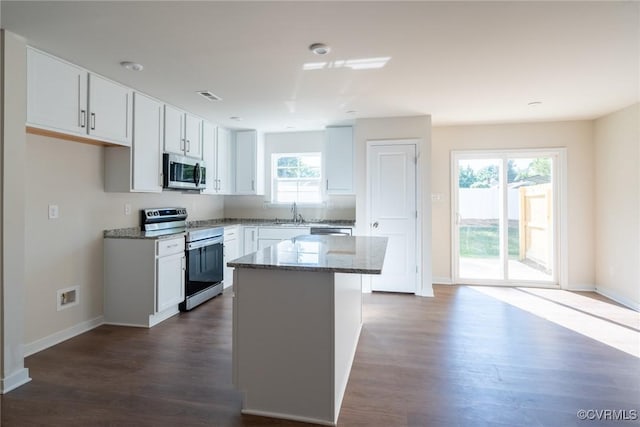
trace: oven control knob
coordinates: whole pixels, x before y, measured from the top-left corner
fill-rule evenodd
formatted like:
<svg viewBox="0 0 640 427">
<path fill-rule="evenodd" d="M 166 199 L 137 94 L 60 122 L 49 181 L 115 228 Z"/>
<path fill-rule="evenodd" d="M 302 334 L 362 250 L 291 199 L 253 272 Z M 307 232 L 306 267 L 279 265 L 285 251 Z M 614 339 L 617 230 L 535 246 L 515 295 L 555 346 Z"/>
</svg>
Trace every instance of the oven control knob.
<svg viewBox="0 0 640 427">
<path fill-rule="evenodd" d="M 151 217 L 153 213 L 151 211 L 147 211 L 149 212 L 146 212 L 146 216 L 149 217 Z"/>
</svg>

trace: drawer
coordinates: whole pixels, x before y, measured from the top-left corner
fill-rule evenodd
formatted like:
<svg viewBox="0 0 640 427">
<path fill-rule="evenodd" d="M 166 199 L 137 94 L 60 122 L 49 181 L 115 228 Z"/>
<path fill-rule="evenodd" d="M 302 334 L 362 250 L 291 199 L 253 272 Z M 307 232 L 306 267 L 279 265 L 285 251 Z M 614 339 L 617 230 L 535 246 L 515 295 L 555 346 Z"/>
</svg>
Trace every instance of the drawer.
<svg viewBox="0 0 640 427">
<path fill-rule="evenodd" d="M 309 234 L 311 228 L 307 227 L 259 227 L 258 232 L 258 239 L 276 239 L 283 240 L 292 238 L 300 235 L 304 235 Z"/>
<path fill-rule="evenodd" d="M 238 235 L 238 226 L 233 226 L 231 227 L 225 227 L 224 230 L 224 240 L 226 241 L 233 240 L 237 239 Z"/>
<path fill-rule="evenodd" d="M 180 237 L 182 238 L 168 239 L 157 240 L 157 256 L 160 257 L 173 254 L 178 253 L 184 252 L 185 248 L 185 242 L 184 237 Z"/>
</svg>

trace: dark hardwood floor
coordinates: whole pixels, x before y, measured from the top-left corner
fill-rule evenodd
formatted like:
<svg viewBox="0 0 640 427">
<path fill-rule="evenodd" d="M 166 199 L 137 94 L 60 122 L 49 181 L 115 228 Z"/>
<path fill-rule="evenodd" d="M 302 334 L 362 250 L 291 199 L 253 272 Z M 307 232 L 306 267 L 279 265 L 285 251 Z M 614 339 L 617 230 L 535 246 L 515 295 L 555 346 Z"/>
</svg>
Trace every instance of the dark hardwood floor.
<svg viewBox="0 0 640 427">
<path fill-rule="evenodd" d="M 634 357 L 463 286 L 435 286 L 435 299 L 393 294 L 365 294 L 364 325 L 339 420 L 340 426 L 607 426 L 603 421 L 580 421 L 575 414 L 580 409 L 640 409 L 640 360 Z M 188 313 L 178 315 L 151 329 L 103 326 L 25 359 L 33 381 L 1 398 L 2 427 L 49 426 L 278 426 L 309 425 L 240 414 L 241 396 L 231 385 L 231 297 L 227 293 Z"/>
</svg>

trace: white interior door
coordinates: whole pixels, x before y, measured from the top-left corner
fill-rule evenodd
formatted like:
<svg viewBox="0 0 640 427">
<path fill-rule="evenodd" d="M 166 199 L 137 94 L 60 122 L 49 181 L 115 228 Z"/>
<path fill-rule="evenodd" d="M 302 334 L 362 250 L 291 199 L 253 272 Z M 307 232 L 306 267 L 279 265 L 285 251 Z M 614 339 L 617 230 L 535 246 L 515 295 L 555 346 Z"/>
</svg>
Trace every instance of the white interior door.
<svg viewBox="0 0 640 427">
<path fill-rule="evenodd" d="M 389 238 L 382 275 L 372 275 L 372 290 L 379 291 L 417 293 L 417 255 L 416 244 L 417 240 L 416 179 L 416 144 L 385 144 L 381 142 L 368 145 L 368 167 L 370 235 L 375 236 L 383 236 Z"/>
</svg>

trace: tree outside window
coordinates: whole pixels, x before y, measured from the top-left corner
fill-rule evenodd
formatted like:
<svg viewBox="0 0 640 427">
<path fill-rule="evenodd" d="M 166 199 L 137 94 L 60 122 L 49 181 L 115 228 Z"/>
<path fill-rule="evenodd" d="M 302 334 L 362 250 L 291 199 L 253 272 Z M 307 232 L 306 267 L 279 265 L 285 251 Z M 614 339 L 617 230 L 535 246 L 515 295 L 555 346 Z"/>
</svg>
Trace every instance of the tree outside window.
<svg viewBox="0 0 640 427">
<path fill-rule="evenodd" d="M 290 203 L 294 202 L 302 204 L 309 203 L 322 203 L 321 178 L 321 153 L 278 153 L 272 155 L 272 203 Z"/>
</svg>

